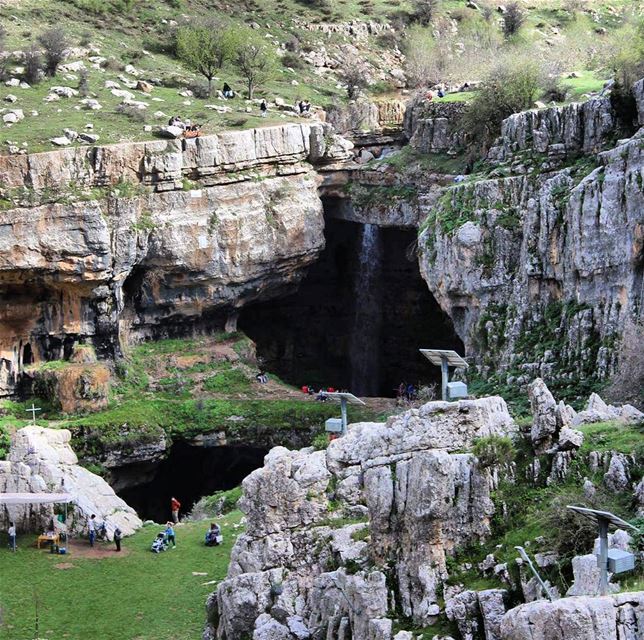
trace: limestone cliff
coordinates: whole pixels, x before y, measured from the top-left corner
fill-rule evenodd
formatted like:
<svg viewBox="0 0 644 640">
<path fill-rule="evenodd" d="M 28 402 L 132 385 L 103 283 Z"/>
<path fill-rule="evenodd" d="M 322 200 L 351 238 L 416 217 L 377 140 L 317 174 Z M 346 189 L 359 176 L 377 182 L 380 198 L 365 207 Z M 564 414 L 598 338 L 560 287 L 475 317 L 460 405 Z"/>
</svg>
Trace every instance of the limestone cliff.
<svg viewBox="0 0 644 640">
<path fill-rule="evenodd" d="M 346 153 L 347 144 L 337 146 L 320 124 L 279 126 L 179 141 L 164 141 L 62 150 L 48 153 L 0 157 L 3 199 L 0 214 L 0 283 L 2 298 L 0 338 L 0 393 L 12 393 L 25 364 L 68 356 L 76 340 L 92 341 L 102 356 L 117 354 L 119 341 L 171 334 L 178 328 L 222 328 L 227 320 L 234 329 L 236 310 L 249 301 L 270 297 L 296 283 L 324 246 L 322 207 L 317 191 L 316 175 L 307 160 L 319 161 Z"/>
<path fill-rule="evenodd" d="M 487 175 L 479 175 L 446 189 L 421 226 L 419 246 L 421 272 L 438 302 L 451 318 L 467 350 L 486 377 L 496 376 L 499 383 L 524 384 L 539 375 L 562 387 L 604 378 L 615 368 L 616 347 L 626 322 L 641 317 L 644 222 L 644 130 L 614 144 L 617 128 L 609 99 L 596 99 L 586 103 L 524 112 L 507 118 L 496 146 L 489 153 Z M 413 135 L 422 137 L 420 124 Z"/>
</svg>

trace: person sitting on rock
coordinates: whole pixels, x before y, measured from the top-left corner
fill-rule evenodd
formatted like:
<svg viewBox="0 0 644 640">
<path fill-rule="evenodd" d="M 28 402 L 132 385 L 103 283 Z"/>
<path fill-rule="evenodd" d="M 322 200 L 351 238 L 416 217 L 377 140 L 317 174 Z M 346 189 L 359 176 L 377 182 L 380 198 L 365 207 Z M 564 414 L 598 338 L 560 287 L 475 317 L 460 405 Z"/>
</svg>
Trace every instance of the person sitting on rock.
<svg viewBox="0 0 644 640">
<path fill-rule="evenodd" d="M 234 97 L 234 93 L 230 86 L 225 81 L 222 91 L 224 98 L 229 99 Z"/>
</svg>

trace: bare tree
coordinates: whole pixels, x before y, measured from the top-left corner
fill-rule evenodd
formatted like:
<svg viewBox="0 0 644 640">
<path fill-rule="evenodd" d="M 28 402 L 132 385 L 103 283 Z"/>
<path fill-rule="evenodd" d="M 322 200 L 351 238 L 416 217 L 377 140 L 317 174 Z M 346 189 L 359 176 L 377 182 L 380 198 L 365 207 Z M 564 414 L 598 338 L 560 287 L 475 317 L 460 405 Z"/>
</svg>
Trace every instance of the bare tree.
<svg viewBox="0 0 644 640">
<path fill-rule="evenodd" d="M 352 56 L 346 60 L 344 65 L 339 74 L 341 79 L 346 85 L 347 95 L 349 99 L 356 99 L 360 94 L 368 85 L 368 71 L 366 65 L 359 58 Z"/>
<path fill-rule="evenodd" d="M 64 52 L 68 45 L 67 37 L 65 31 L 60 27 L 55 27 L 46 31 L 39 36 L 38 41 L 42 46 L 44 50 L 45 60 L 45 70 L 48 76 L 55 76 L 59 65 L 64 58 Z"/>
<path fill-rule="evenodd" d="M 25 52 L 24 61 L 24 75 L 25 81 L 31 85 L 34 85 L 41 81 L 42 61 L 41 54 L 39 49 L 36 45 L 32 44 L 30 48 Z"/>
</svg>

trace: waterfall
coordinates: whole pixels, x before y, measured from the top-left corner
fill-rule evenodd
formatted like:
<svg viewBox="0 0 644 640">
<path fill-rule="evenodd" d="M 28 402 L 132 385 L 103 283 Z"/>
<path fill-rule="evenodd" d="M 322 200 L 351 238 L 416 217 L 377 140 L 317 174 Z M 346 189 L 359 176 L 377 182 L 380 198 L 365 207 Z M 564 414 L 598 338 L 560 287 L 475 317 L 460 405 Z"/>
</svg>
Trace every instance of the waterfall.
<svg viewBox="0 0 644 640">
<path fill-rule="evenodd" d="M 373 396 L 378 394 L 380 374 L 379 368 L 380 334 L 382 314 L 381 307 L 380 279 L 382 267 L 382 242 L 378 225 L 364 224 L 361 230 L 359 262 L 354 281 L 355 313 L 350 339 L 349 354 L 351 377 L 351 392 L 357 395 Z"/>
</svg>

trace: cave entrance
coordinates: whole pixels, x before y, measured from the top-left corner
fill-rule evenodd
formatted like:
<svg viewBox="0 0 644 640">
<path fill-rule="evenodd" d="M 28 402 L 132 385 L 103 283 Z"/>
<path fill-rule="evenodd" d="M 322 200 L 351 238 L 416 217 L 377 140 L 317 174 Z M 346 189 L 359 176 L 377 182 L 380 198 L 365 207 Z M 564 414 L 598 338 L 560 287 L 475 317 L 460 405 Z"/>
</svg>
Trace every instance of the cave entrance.
<svg viewBox="0 0 644 640">
<path fill-rule="evenodd" d="M 422 347 L 454 349 L 463 354 L 463 344 L 455 333 L 450 319 L 440 308 L 420 274 L 415 249 L 416 229 L 387 228 L 335 219 L 329 209 L 341 204 L 330 199 L 325 204 L 327 216 L 325 232 L 326 246 L 318 261 L 310 267 L 297 292 L 284 298 L 248 306 L 241 311 L 238 325 L 256 344 L 263 366 L 293 385 L 303 386 L 346 388 L 359 395 L 392 397 L 401 382 L 436 384 L 440 383 L 440 370 L 430 366 L 417 350 Z"/>
<path fill-rule="evenodd" d="M 140 469 L 135 465 L 118 469 L 112 472 L 111 483 L 119 496 L 135 509 L 140 517 L 162 523 L 170 518 L 170 500 L 173 495 L 182 503 L 181 514 L 187 513 L 199 499 L 219 491 L 234 488 L 250 473 L 263 465 L 263 459 L 269 449 L 249 446 L 225 446 L 215 447 L 197 446 L 180 441 L 173 444 L 167 458 L 157 464 Z"/>
</svg>

